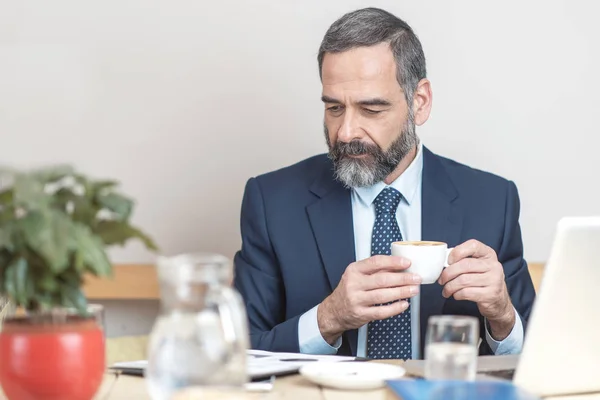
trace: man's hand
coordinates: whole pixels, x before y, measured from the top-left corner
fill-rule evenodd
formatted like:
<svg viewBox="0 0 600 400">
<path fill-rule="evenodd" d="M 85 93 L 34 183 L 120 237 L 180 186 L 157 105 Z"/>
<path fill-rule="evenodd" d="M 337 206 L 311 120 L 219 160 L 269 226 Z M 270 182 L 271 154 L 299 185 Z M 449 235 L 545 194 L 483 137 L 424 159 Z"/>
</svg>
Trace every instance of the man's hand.
<svg viewBox="0 0 600 400">
<path fill-rule="evenodd" d="M 501 341 L 509 335 L 514 325 L 516 316 L 506 287 L 503 266 L 498 262 L 496 252 L 489 247 L 475 240 L 470 240 L 454 248 L 450 253 L 448 261 L 449 266 L 443 271 L 438 281 L 444 288 L 442 294 L 447 298 L 452 296 L 457 300 L 469 300 L 476 303 L 480 312 L 489 322 L 492 337 L 496 340 Z"/>
<path fill-rule="evenodd" d="M 373 320 L 379 320 L 400 314 L 408 308 L 408 302 L 403 300 L 415 296 L 419 291 L 420 277 L 411 273 L 402 272 L 410 266 L 410 261 L 399 257 L 387 256 L 374 256 L 364 260 L 350 264 L 346 269 L 336 289 L 319 306 L 317 314 L 318 324 L 322 336 L 329 344 L 333 344 L 346 330 L 355 329 Z"/>
</svg>

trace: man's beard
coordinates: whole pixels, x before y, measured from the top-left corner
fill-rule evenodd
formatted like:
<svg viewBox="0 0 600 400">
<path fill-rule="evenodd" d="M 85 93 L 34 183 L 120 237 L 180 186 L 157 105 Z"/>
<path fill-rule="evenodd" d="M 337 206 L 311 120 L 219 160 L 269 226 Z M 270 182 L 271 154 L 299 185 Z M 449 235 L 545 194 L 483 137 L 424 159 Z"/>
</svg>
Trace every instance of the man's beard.
<svg viewBox="0 0 600 400">
<path fill-rule="evenodd" d="M 415 125 L 412 118 L 409 118 L 403 129 L 387 151 L 383 151 L 378 145 L 365 143 L 357 139 L 348 143 L 337 141 L 332 147 L 327 127 L 325 125 L 325 134 L 329 150 L 329 158 L 333 161 L 335 178 L 347 187 L 351 188 L 371 186 L 383 180 L 394 171 L 399 164 L 417 145 L 419 141 L 415 131 Z M 366 155 L 358 159 L 350 156 Z"/>
</svg>

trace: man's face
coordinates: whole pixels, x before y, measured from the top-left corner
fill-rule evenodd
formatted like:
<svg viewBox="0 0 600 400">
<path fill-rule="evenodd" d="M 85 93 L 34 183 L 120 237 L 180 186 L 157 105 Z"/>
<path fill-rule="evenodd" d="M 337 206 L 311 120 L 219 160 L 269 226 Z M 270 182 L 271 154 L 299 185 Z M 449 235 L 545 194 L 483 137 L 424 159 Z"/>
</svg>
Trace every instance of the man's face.
<svg viewBox="0 0 600 400">
<path fill-rule="evenodd" d="M 396 64 L 392 53 L 387 42 L 375 46 L 355 48 L 341 53 L 327 53 L 324 58 L 322 69 L 322 96 L 325 107 L 325 133 L 329 149 L 329 154 L 334 163 L 337 178 L 349 187 L 369 186 L 382 180 L 392 172 L 403 158 L 414 148 L 417 142 L 414 126 L 404 94 L 396 78 Z"/>
</svg>

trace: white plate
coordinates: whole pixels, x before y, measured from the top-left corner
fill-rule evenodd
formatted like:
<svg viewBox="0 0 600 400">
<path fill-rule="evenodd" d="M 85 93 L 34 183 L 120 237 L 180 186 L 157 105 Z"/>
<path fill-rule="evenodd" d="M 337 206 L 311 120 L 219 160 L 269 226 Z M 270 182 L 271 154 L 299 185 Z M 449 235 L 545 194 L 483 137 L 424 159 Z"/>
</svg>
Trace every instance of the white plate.
<svg viewBox="0 0 600 400">
<path fill-rule="evenodd" d="M 375 389 L 385 387 L 385 380 L 401 379 L 405 374 L 405 369 L 399 366 L 361 361 L 355 362 L 323 363 L 308 364 L 300 368 L 300 374 L 315 384 L 338 389 Z"/>
</svg>

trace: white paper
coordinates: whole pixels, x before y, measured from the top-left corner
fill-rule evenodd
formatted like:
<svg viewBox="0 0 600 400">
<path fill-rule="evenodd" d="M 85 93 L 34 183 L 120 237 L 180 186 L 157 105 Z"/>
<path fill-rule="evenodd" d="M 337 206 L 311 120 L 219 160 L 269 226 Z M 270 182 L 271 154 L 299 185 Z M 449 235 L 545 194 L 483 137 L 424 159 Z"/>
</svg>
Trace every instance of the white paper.
<svg viewBox="0 0 600 400">
<path fill-rule="evenodd" d="M 118 362 L 112 365 L 112 367 L 116 368 L 120 368 L 139 369 L 144 370 L 147 366 L 147 360 L 138 360 L 136 361 Z"/>
<path fill-rule="evenodd" d="M 330 363 L 344 361 L 349 361 L 354 359 L 354 357 L 349 357 L 325 355 L 312 355 L 297 353 L 280 353 L 255 350 L 248 350 L 247 357 L 248 372 L 251 377 L 274 375 L 290 372 L 294 372 L 299 370 L 304 365 L 316 362 Z"/>
<path fill-rule="evenodd" d="M 354 357 L 337 356 L 327 355 L 312 355 L 297 353 L 286 353 L 270 352 L 258 350 L 247 350 L 247 367 L 250 378 L 267 377 L 270 375 L 277 375 L 290 372 L 294 372 L 304 365 L 316 362 L 332 363 L 337 362 L 354 360 Z M 147 360 L 135 360 L 137 361 L 119 362 L 111 366 L 116 369 L 121 368 L 145 370 L 147 367 Z"/>
</svg>

